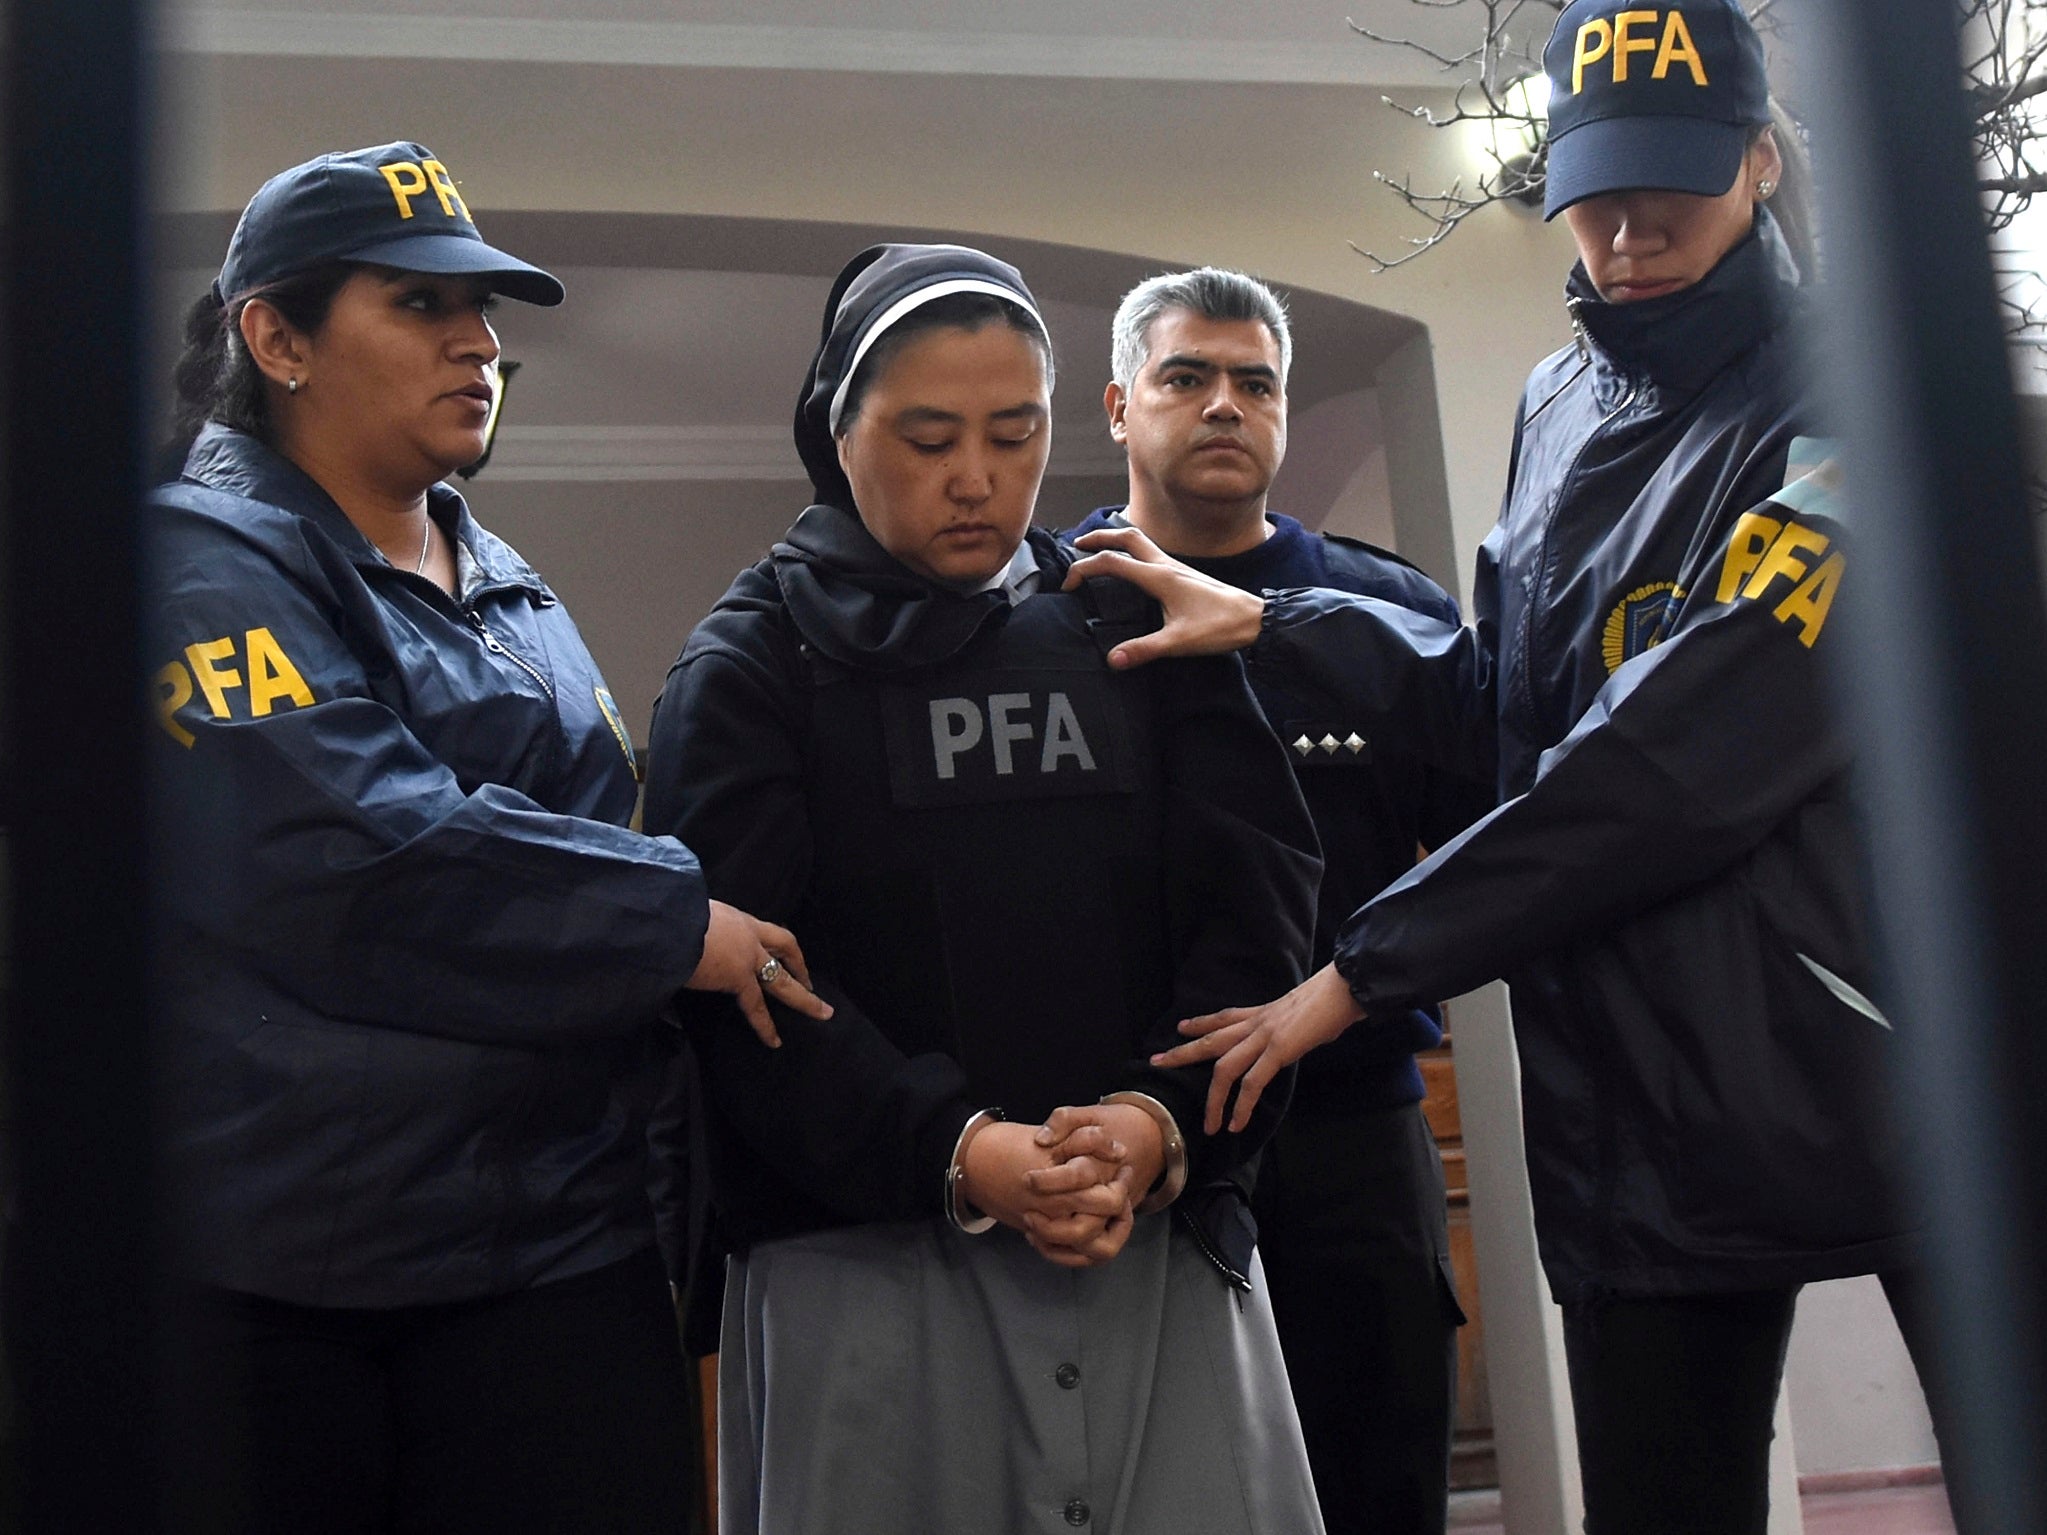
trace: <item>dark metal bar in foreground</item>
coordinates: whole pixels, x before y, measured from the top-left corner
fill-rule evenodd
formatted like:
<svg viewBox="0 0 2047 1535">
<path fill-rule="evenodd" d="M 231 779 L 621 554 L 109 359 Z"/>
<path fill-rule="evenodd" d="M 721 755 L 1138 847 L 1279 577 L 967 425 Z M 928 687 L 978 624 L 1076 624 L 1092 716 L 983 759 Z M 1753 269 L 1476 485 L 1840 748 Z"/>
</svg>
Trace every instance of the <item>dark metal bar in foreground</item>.
<svg viewBox="0 0 2047 1535">
<path fill-rule="evenodd" d="M 1943 1447 L 1964 1535 L 2020 1535 L 2047 1530 L 2047 789 L 2047 614 L 2022 480 L 2018 428 L 1969 145 L 1954 6 L 1945 0 L 1825 0 L 1812 80 L 1830 93 L 1817 132 L 1830 324 L 1827 404 L 1846 438 L 1859 637 L 1848 692 L 1858 735 L 1892 1008 L 1902 1036 L 1902 1105 L 1921 1141 L 1919 1199 L 1931 1225 L 1930 1265 L 1953 1442 Z"/>
<path fill-rule="evenodd" d="M 5 54 L 5 421 L 0 473 L 4 488 L 5 715 L 0 720 L 11 919 L 6 1065 L 13 1123 L 14 1211 L 7 1242 L 7 1339 L 17 1404 L 16 1465 L 20 1528 L 136 1532 L 157 1528 L 154 1291 L 157 1280 L 149 1146 L 142 686 L 137 505 L 144 477 L 142 364 L 143 22 L 142 0 L 17 1 L 8 8 Z"/>
</svg>

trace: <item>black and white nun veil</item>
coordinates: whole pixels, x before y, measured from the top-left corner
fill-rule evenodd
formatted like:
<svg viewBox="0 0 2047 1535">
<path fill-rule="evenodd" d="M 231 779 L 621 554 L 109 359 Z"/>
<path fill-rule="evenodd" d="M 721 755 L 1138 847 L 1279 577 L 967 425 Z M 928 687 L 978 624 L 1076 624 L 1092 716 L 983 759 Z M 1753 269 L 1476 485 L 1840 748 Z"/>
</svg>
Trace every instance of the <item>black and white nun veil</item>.
<svg viewBox="0 0 2047 1535">
<path fill-rule="evenodd" d="M 956 653 L 1007 601 L 997 592 L 956 593 L 937 586 L 890 556 L 867 532 L 838 458 L 837 436 L 852 381 L 874 346 L 887 332 L 929 302 L 956 294 L 982 294 L 1013 302 L 1033 320 L 1049 354 L 1049 336 L 1035 299 L 1017 269 L 978 250 L 954 245 L 884 244 L 863 250 L 842 269 L 827 300 L 820 341 L 798 398 L 794 429 L 796 447 L 812 482 L 814 500 L 770 553 L 776 577 L 798 629 L 820 653 L 840 664 L 885 671 L 923 665 Z M 1040 558 L 1062 569 L 1069 558 L 1050 535 L 1034 529 L 1027 535 Z"/>
<path fill-rule="evenodd" d="M 1017 269 L 976 249 L 956 245 L 882 244 L 863 250 L 840 271 L 828 298 L 819 345 L 797 403 L 794 438 L 819 503 L 856 512 L 851 489 L 838 462 L 836 436 L 850 383 L 870 350 L 887 331 L 924 304 L 956 293 L 978 293 L 1012 301 L 1033 318 L 1049 349 L 1049 334 L 1035 299 Z"/>
</svg>

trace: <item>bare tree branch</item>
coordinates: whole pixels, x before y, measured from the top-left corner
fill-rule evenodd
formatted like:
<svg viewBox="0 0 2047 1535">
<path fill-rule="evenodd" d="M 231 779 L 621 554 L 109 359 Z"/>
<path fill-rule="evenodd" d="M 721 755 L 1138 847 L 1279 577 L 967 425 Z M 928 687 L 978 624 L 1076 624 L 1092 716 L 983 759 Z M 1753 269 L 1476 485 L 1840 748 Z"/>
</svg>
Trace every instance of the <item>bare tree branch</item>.
<svg viewBox="0 0 2047 1535">
<path fill-rule="evenodd" d="M 2047 92 L 2047 73 L 2031 75 L 2009 83 L 1994 81 L 1973 86 L 1966 97 L 1972 110 L 1979 119 L 2026 101 Z M 2047 56 L 2047 47 L 2030 53 L 2022 63 L 2028 73 Z"/>
<path fill-rule="evenodd" d="M 1545 124 L 1525 108 L 1511 105 L 1508 88 L 1540 67 L 1526 33 L 1518 41 L 1511 30 L 1531 8 L 1545 21 L 1562 10 L 1567 0 L 1475 0 L 1485 19 L 1472 48 L 1454 57 L 1415 40 L 1381 35 L 1350 21 L 1353 30 L 1372 42 L 1405 48 L 1462 75 L 1448 112 L 1382 97 L 1383 103 L 1435 129 L 1476 122 L 1495 126 L 1501 139 L 1534 145 L 1532 153 L 1500 158 L 1481 176 L 1475 191 L 1467 193 L 1461 180 L 1438 194 L 1417 193 L 1406 175 L 1397 180 L 1375 171 L 1375 176 L 1429 226 L 1427 232 L 1407 239 L 1408 251 L 1390 258 L 1360 249 L 1378 272 L 1408 263 L 1440 244 L 1462 221 L 1498 200 L 1539 201 L 1542 182 L 1540 140 Z M 1467 0 L 1410 0 L 1423 8 L 1443 10 L 1463 5 Z M 1549 32 L 1548 24 L 1531 29 L 1536 49 Z"/>
<path fill-rule="evenodd" d="M 2047 0 L 1959 0 L 1969 102 L 1976 118 L 1975 134 L 1988 224 L 1993 233 L 2007 229 L 2047 186 L 2047 117 L 2036 104 L 2047 91 Z"/>
<path fill-rule="evenodd" d="M 1501 44 L 1511 36 L 1508 30 L 1517 20 L 1521 12 L 1533 6 L 1554 16 L 1568 0 L 1477 0 L 1487 16 L 1475 47 L 1453 56 L 1414 39 L 1379 33 L 1349 17 L 1345 23 L 1361 37 L 1382 45 L 1402 48 L 1422 55 L 1446 70 L 1463 70 L 1476 63 L 1480 80 L 1489 81 L 1494 73 L 1493 66 Z M 1408 0 L 1421 9 L 1448 10 L 1461 8 L 1469 0 Z M 1534 58 L 1521 49 L 1517 56 L 1531 64 Z"/>
<path fill-rule="evenodd" d="M 2021 175 L 1985 177 L 1980 180 L 1985 191 L 2028 198 L 2047 189 L 2047 171 L 2038 171 Z"/>
<path fill-rule="evenodd" d="M 1455 56 L 1446 55 L 1411 39 L 1388 36 L 1376 33 L 1354 21 L 1347 21 L 1348 25 L 1361 36 L 1375 43 L 1404 48 L 1420 54 L 1434 61 L 1447 70 L 1462 68 L 1482 56 L 1482 49 Z M 1411 0 L 1412 4 L 1421 0 Z"/>
</svg>

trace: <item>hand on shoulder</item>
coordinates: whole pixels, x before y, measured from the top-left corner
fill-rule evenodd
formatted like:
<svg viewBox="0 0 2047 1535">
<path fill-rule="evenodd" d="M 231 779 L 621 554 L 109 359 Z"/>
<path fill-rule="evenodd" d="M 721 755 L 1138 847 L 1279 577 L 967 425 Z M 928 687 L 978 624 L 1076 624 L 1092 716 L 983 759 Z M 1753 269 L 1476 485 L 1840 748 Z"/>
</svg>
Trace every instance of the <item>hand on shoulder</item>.
<svg viewBox="0 0 2047 1535">
<path fill-rule="evenodd" d="M 1085 580 L 1105 576 L 1133 583 L 1161 604 L 1165 617 L 1160 629 L 1117 645 L 1108 656 L 1110 666 L 1121 669 L 1172 656 L 1209 655 L 1244 649 L 1256 641 L 1263 625 L 1264 599 L 1202 573 L 1169 556 L 1137 528 L 1101 528 L 1077 537 L 1075 547 L 1084 552 L 1068 571 L 1063 589 L 1072 590 Z"/>
</svg>

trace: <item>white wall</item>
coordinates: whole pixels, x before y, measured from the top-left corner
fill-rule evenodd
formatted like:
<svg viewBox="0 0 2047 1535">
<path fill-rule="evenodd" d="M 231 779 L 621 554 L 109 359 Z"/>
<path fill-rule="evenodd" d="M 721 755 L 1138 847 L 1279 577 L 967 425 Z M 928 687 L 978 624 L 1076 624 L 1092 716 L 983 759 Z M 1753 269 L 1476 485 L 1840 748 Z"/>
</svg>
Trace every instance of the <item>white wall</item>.
<svg viewBox="0 0 2047 1535">
<path fill-rule="evenodd" d="M 1808 1286 L 1800 1298 L 1785 1379 L 1800 1471 L 1807 1474 L 1932 1464 L 1939 1458 L 1921 1389 L 1878 1280 L 1866 1277 Z"/>
<path fill-rule="evenodd" d="M 1290 412 L 1287 456 L 1269 503 L 1273 509 L 1293 515 L 1312 527 L 1392 548 L 1398 545 L 1378 389 L 1353 390 Z"/>
</svg>

